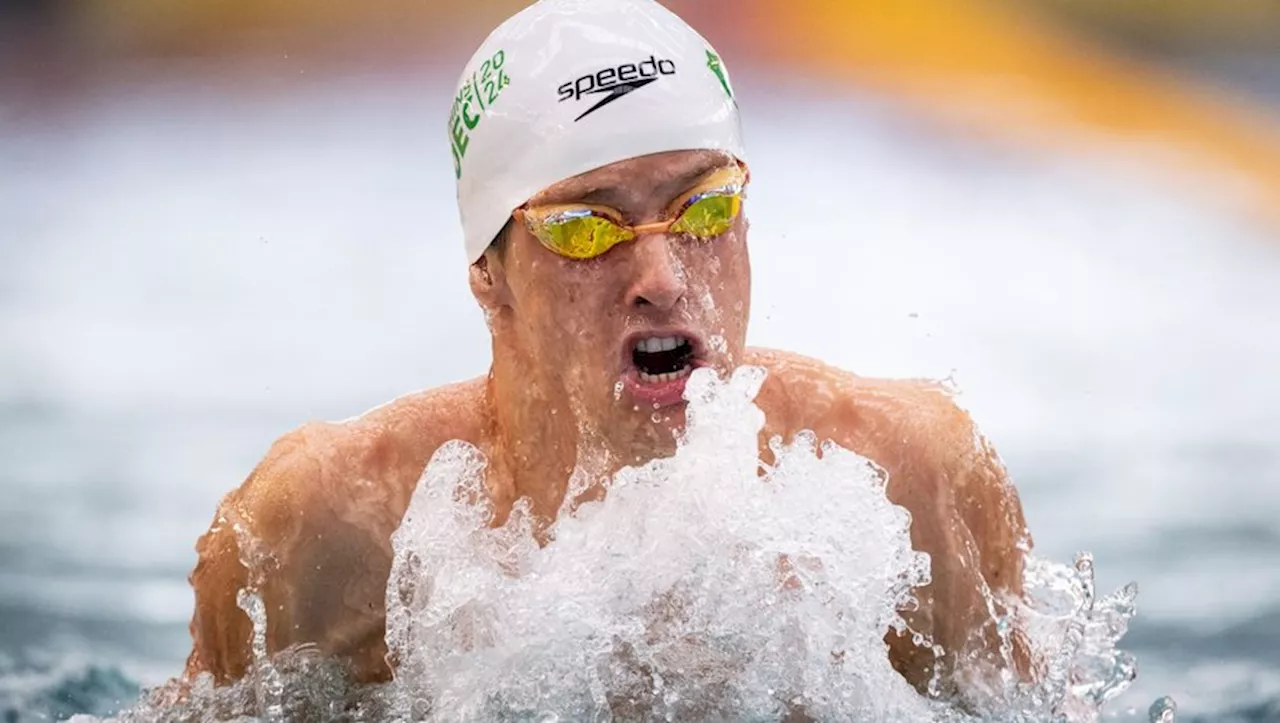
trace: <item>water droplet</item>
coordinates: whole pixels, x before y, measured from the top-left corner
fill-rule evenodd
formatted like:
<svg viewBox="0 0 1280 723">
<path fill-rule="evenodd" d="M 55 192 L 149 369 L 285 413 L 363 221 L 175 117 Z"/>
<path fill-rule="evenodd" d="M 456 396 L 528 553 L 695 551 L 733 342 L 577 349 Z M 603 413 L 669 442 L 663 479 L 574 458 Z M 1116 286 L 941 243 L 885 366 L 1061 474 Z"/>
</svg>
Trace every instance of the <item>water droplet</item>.
<svg viewBox="0 0 1280 723">
<path fill-rule="evenodd" d="M 1150 723 L 1173 723 L 1176 719 L 1177 704 L 1170 696 L 1163 696 L 1152 703 L 1148 711 L 1148 715 Z"/>
</svg>

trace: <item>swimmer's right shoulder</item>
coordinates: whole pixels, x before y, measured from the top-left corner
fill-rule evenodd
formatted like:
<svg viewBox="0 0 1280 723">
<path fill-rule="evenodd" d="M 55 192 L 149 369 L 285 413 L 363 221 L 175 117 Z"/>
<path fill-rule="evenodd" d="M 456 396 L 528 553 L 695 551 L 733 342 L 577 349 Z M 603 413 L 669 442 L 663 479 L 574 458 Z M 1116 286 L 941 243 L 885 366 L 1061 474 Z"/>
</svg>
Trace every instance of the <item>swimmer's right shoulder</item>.
<svg viewBox="0 0 1280 723">
<path fill-rule="evenodd" d="M 329 657 L 346 658 L 363 679 L 379 679 L 385 671 L 383 640 L 385 586 L 390 564 L 390 536 L 398 526 L 415 486 L 432 454 L 441 444 L 457 438 L 477 444 L 485 425 L 483 378 L 407 395 L 348 420 L 333 423 L 309 422 L 277 439 L 243 484 L 223 498 L 209 531 L 197 542 L 198 562 L 190 577 L 197 600 L 191 627 L 194 645 L 186 675 L 209 671 L 222 683 L 242 677 L 249 662 L 249 622 L 237 604 L 236 593 L 251 583 L 245 540 L 259 550 L 268 573 L 263 594 L 268 610 L 268 644 L 274 651 L 301 644 Z"/>
<path fill-rule="evenodd" d="M 303 484 L 313 492 L 328 492 L 336 495 L 357 494 L 371 486 L 387 488 L 386 493 L 404 497 L 405 503 L 435 450 L 447 441 L 459 439 L 478 444 L 485 428 L 484 379 L 478 378 L 405 395 L 351 418 L 338 422 L 309 422 L 283 436 L 274 443 L 245 486 L 250 487 L 257 483 L 270 487 L 282 484 Z"/>
</svg>

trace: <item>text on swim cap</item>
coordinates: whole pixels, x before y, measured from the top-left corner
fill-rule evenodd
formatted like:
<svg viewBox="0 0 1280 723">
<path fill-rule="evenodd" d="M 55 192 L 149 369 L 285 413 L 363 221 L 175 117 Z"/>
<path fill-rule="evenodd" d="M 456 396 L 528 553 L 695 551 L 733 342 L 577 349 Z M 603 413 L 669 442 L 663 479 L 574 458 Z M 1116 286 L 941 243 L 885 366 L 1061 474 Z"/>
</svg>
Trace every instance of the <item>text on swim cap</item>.
<svg viewBox="0 0 1280 723">
<path fill-rule="evenodd" d="M 673 75 L 677 72 L 675 62 L 669 59 L 658 59 L 652 55 L 647 59 L 638 63 L 626 63 L 605 68 L 579 77 L 563 84 L 557 90 L 560 102 L 571 100 L 580 100 L 585 94 L 609 93 L 577 117 L 575 121 L 580 120 L 605 105 L 666 75 Z"/>
<path fill-rule="evenodd" d="M 479 69 L 468 78 L 464 79 L 453 104 L 448 122 L 450 144 L 455 165 L 455 176 L 460 179 L 462 172 L 462 162 L 470 141 L 470 134 L 479 124 L 482 118 L 481 113 L 497 100 L 502 90 L 510 84 L 510 78 L 503 68 L 506 53 L 500 48 L 493 56 L 483 62 Z"/>
</svg>

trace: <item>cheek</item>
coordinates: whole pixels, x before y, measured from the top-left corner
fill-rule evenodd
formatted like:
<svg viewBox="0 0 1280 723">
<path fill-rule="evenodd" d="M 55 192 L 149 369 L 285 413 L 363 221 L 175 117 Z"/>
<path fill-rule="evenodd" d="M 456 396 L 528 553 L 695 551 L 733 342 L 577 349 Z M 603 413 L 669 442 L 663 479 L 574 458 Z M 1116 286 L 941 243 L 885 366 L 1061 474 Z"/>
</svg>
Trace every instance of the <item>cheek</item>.
<svg viewBox="0 0 1280 723">
<path fill-rule="evenodd" d="M 713 298 L 719 308 L 724 309 L 732 306 L 749 294 L 750 276 L 749 260 L 742 234 L 735 229 L 716 241 L 700 249 L 695 258 L 690 260 L 691 279 L 698 279 L 696 286 L 701 287 L 697 296 Z"/>
<path fill-rule="evenodd" d="M 726 268 L 734 277 L 738 283 L 749 283 L 750 268 L 749 253 L 747 240 L 749 224 L 744 216 L 739 218 L 733 229 L 727 236 L 724 251 L 722 255 Z"/>
<path fill-rule="evenodd" d="M 691 311 L 712 337 L 711 344 L 715 351 L 733 353 L 745 343 L 745 334 L 749 312 L 750 290 L 750 265 L 742 229 L 736 228 L 690 258 L 690 303 Z"/>
<path fill-rule="evenodd" d="M 543 341 L 554 341 L 556 349 L 594 344 L 608 323 L 614 306 L 608 297 L 609 291 L 618 287 L 609 280 L 609 269 L 595 262 L 575 262 L 557 259 L 541 260 L 528 266 L 515 297 L 514 311 L 526 329 L 533 330 Z"/>
</svg>

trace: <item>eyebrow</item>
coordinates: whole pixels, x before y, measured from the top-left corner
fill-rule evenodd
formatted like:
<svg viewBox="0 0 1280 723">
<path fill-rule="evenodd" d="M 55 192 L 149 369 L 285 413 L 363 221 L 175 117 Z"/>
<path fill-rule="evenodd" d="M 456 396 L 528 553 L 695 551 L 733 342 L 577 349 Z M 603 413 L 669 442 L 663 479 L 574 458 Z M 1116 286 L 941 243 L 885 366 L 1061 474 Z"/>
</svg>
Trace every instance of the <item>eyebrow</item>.
<svg viewBox="0 0 1280 723">
<path fill-rule="evenodd" d="M 667 195 L 671 201 L 693 187 L 697 182 L 719 169 L 732 163 L 723 157 L 716 155 L 708 155 L 699 162 L 661 182 L 654 187 L 653 193 Z M 556 193 L 543 202 L 550 204 L 579 203 L 606 206 L 623 210 L 621 207 L 634 198 L 634 194 L 621 187 L 612 185 L 590 189 L 582 193 Z"/>
</svg>

